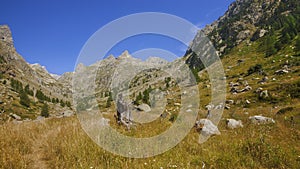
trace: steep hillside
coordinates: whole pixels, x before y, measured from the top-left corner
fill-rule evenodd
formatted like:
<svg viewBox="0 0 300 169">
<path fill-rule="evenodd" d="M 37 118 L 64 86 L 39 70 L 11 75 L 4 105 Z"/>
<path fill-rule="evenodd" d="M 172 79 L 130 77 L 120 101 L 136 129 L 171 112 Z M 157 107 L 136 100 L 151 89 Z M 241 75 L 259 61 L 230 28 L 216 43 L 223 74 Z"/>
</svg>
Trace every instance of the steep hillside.
<svg viewBox="0 0 300 169">
<path fill-rule="evenodd" d="M 63 107 L 67 102 L 70 107 L 71 92 L 69 88 L 64 87 L 62 83 L 59 82 L 49 74 L 45 68 L 38 64 L 28 64 L 16 50 L 14 46 L 11 32 L 8 26 L 4 25 L 0 27 L 0 79 L 1 83 L 0 85 L 1 91 L 0 96 L 1 121 L 5 121 L 11 119 L 19 120 L 26 119 L 34 119 L 41 114 L 41 107 L 45 104 L 49 104 L 50 108 L 50 114 L 64 111 Z M 63 106 L 60 106 L 60 101 Z"/>
<path fill-rule="evenodd" d="M 209 38 L 221 57 L 222 57 L 226 54 L 233 48 L 245 41 L 249 44 L 253 41 L 257 41 L 259 39 L 265 39 L 261 44 L 265 47 L 261 49 L 268 55 L 271 55 L 280 50 L 288 43 L 296 37 L 300 30 L 300 26 L 299 22 L 300 16 L 300 2 L 296 0 L 237 0 L 230 5 L 226 13 L 216 21 L 210 25 L 208 25 L 202 30 Z M 197 55 L 193 51 L 193 50 L 201 39 L 201 33 L 199 32 L 188 49 L 185 55 L 187 58 L 187 64 L 198 70 L 203 69 L 203 65 Z"/>
</svg>

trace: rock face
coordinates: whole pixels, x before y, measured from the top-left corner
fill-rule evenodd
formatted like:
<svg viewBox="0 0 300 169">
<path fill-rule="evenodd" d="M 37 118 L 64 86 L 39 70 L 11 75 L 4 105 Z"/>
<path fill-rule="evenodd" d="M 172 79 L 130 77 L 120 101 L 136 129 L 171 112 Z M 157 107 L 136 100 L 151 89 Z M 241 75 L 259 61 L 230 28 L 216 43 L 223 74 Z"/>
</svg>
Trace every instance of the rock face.
<svg viewBox="0 0 300 169">
<path fill-rule="evenodd" d="M 7 25 L 3 25 L 1 26 L 0 27 L 0 38 L 3 43 L 4 41 L 4 44 L 10 47 L 13 47 L 13 39 L 11 35 L 11 32 L 8 26 Z"/>
<path fill-rule="evenodd" d="M 242 121 L 240 120 L 236 121 L 238 120 L 232 119 L 228 119 L 226 120 L 227 126 L 228 128 L 233 129 L 243 127 Z"/>
<path fill-rule="evenodd" d="M 255 115 L 257 116 L 253 116 L 249 117 L 249 118 L 251 122 L 251 123 L 256 124 L 268 124 L 275 123 L 275 122 L 272 118 L 266 117 L 259 115 Z"/>
</svg>

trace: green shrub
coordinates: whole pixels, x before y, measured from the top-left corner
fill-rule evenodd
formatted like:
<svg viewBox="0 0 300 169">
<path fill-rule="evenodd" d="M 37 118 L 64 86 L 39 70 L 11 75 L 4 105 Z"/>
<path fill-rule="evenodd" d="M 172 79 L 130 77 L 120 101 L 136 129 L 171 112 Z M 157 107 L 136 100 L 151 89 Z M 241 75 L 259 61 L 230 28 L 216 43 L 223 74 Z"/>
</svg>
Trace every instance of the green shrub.
<svg viewBox="0 0 300 169">
<path fill-rule="evenodd" d="M 30 107 L 30 100 L 27 94 L 23 91 L 21 91 L 20 94 L 20 104 L 26 107 Z"/>
<path fill-rule="evenodd" d="M 49 108 L 47 104 L 45 103 L 42 108 L 41 112 L 41 116 L 46 117 L 46 118 L 49 117 Z"/>
<path fill-rule="evenodd" d="M 283 114 L 284 114 L 293 110 L 295 108 L 291 107 L 285 107 L 287 108 L 280 109 L 276 114 L 280 115 Z"/>
<path fill-rule="evenodd" d="M 255 66 L 251 66 L 248 70 L 247 73 L 248 71 L 248 75 L 250 75 L 254 73 L 258 73 L 263 71 L 262 65 L 260 64 L 256 64 Z"/>
</svg>

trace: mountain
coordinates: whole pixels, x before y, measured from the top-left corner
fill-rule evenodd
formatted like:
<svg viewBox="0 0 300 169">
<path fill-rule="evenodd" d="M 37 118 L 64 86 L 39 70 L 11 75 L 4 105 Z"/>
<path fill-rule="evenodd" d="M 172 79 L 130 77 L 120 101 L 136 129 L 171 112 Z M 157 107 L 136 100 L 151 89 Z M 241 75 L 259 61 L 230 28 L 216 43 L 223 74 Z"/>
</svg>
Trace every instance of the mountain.
<svg viewBox="0 0 300 169">
<path fill-rule="evenodd" d="M 59 101 L 69 104 L 71 97 L 71 92 L 70 88 L 65 88 L 62 83 L 61 83 L 46 70 L 46 68 L 38 64 L 31 64 L 27 63 L 19 53 L 15 49 L 11 32 L 7 25 L 2 25 L 0 28 L 0 57 L 1 89 L 2 87 L 0 99 L 2 103 L 0 106 L 1 111 L 6 113 L 1 113 L 1 119 L 7 119 L 9 118 L 8 114 L 17 112 L 18 115 L 25 118 L 34 118 L 38 116 L 40 112 L 39 107 L 42 106 L 40 103 L 45 102 L 49 103 L 51 107 L 51 111 L 55 109 L 63 109 L 59 104 L 55 104 L 57 99 L 58 103 Z M 22 101 L 21 96 L 24 92 L 28 95 L 29 99 L 26 100 L 26 104 Z M 26 105 L 25 107 L 22 103 Z"/>
<path fill-rule="evenodd" d="M 276 47 L 278 51 L 285 43 L 295 38 L 300 29 L 299 17 L 300 11 L 300 2 L 297 0 L 237 0 L 231 4 L 225 14 L 218 19 L 218 20 L 207 26 L 197 34 L 190 46 L 185 55 L 187 58 L 187 62 L 192 68 L 203 69 L 203 65 L 192 49 L 196 47 L 202 37 L 200 36 L 202 32 L 208 37 L 221 57 L 228 53 L 233 48 L 246 41 L 248 44 L 269 35 L 275 36 L 275 34 L 280 34 L 274 38 L 277 40 Z"/>
</svg>

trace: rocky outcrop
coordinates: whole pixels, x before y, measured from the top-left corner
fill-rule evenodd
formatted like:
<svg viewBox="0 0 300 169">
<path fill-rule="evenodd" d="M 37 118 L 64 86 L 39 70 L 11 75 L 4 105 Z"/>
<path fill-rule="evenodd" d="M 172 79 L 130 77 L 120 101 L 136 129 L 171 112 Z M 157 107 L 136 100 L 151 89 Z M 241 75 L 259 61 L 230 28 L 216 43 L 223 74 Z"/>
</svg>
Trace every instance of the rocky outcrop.
<svg viewBox="0 0 300 169">
<path fill-rule="evenodd" d="M 268 21 L 279 5 L 282 1 L 268 0 L 263 0 L 259 1 L 253 0 L 237 0 L 231 4 L 225 14 L 216 21 L 211 24 L 206 26 L 203 30 L 200 30 L 192 42 L 187 51 L 185 55 L 188 60 L 193 60 L 193 62 L 186 62 L 192 67 L 203 68 L 199 59 L 199 56 L 195 55 L 193 50 L 201 41 L 202 36 L 199 36 L 202 32 L 209 38 L 216 50 L 219 55 L 223 54 L 230 49 L 239 44 L 245 40 L 249 39 L 258 31 L 258 36 L 262 37 L 266 34 L 267 30 L 264 29 L 260 30 L 259 25 Z"/>
</svg>

